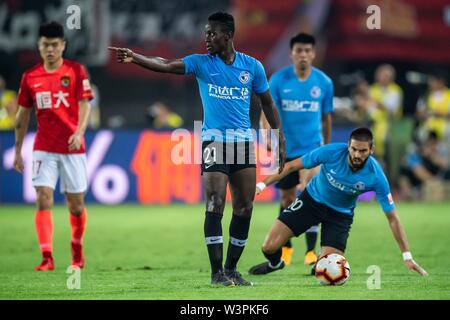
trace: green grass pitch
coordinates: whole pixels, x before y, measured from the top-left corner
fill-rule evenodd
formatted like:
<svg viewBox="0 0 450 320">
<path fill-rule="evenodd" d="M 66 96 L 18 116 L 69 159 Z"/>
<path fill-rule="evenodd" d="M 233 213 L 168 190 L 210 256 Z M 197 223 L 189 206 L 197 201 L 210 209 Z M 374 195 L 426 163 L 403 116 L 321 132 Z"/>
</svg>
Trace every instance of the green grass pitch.
<svg viewBox="0 0 450 320">
<path fill-rule="evenodd" d="M 303 265 L 304 236 L 294 240 L 294 257 L 292 265 L 281 271 L 265 276 L 248 276 L 247 271 L 251 266 L 264 260 L 260 248 L 265 236 L 277 213 L 277 204 L 255 204 L 248 244 L 238 266 L 240 271 L 254 283 L 254 287 L 218 288 L 210 286 L 209 262 L 203 236 L 204 205 L 191 205 L 143 206 L 135 205 L 109 206 L 88 205 L 88 224 L 84 242 L 87 267 L 81 271 L 81 290 L 69 290 L 66 285 L 69 275 L 66 271 L 70 261 L 70 230 L 67 210 L 62 205 L 54 208 L 54 255 L 57 269 L 52 272 L 37 272 L 32 269 L 41 261 L 34 229 L 34 209 L 30 206 L 0 206 L 0 299 L 241 299 L 450 299 L 450 218 L 449 203 L 435 204 L 410 204 L 402 203 L 398 205 L 399 215 L 406 230 L 415 260 L 429 272 L 429 278 L 408 271 L 402 262 L 401 254 L 392 236 L 384 215 L 376 203 L 361 203 L 357 209 L 348 244 L 346 255 L 351 267 L 351 277 L 345 285 L 340 287 L 327 287 L 319 285 L 315 278 L 308 275 L 310 268 Z M 378 265 L 381 271 L 381 289 L 369 290 L 367 284 L 369 276 L 366 269 L 372 265 Z M 230 204 L 227 204 L 223 225 L 225 243 L 228 239 L 228 227 L 231 215 Z"/>
</svg>

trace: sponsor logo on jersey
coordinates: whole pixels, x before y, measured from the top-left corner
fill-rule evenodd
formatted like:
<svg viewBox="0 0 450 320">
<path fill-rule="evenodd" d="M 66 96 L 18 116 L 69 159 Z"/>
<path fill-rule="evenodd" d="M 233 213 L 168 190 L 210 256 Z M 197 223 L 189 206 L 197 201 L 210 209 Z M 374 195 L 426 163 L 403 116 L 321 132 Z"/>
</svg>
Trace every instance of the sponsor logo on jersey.
<svg viewBox="0 0 450 320">
<path fill-rule="evenodd" d="M 224 86 L 220 86 L 212 84 L 208 84 L 208 92 L 210 97 L 213 97 L 221 99 L 232 100 L 246 100 L 250 97 L 250 93 L 248 89 L 246 88 L 232 87 Z"/>
<path fill-rule="evenodd" d="M 52 95 L 50 91 L 37 92 L 36 95 L 36 104 L 38 109 L 51 109 L 52 107 L 56 109 L 60 107 L 61 104 L 68 108 L 70 105 L 66 98 L 70 95 L 70 94 L 61 90 L 59 92 L 55 93 Z M 54 105 L 53 105 L 52 101 L 52 97 L 57 100 L 56 101 Z"/>
<path fill-rule="evenodd" d="M 320 105 L 318 101 L 304 101 L 296 100 L 282 99 L 282 110 L 284 111 L 299 112 L 318 112 L 320 107 Z"/>
<path fill-rule="evenodd" d="M 350 193 L 355 194 L 356 194 L 361 190 L 354 188 L 356 189 L 347 186 L 342 183 L 341 183 L 334 178 L 330 173 L 326 173 L 326 176 L 329 183 L 334 187 L 340 190 L 341 191 Z"/>
</svg>

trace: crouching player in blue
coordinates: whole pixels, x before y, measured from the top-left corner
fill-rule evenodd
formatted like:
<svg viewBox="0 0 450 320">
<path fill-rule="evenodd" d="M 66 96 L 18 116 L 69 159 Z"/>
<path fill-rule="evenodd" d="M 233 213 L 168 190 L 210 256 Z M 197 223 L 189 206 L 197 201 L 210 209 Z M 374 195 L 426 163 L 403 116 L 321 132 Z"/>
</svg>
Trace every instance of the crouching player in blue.
<svg viewBox="0 0 450 320">
<path fill-rule="evenodd" d="M 257 184 L 257 195 L 267 186 L 274 183 L 290 173 L 305 168 L 312 168 L 322 164 L 319 174 L 315 176 L 307 186 L 304 192 L 278 217 L 268 234 L 262 247 L 263 254 L 269 260 L 250 269 L 249 274 L 260 275 L 283 269 L 285 263 L 281 258 L 283 245 L 293 236 L 297 237 L 314 225 L 321 224 L 321 251 L 319 259 L 326 255 L 334 253 L 344 255 L 358 195 L 368 191 L 375 191 L 377 198 L 385 213 L 394 237 L 400 248 L 406 267 L 424 276 L 429 274 L 415 262 L 410 251 L 405 232 L 397 215 L 387 179 L 377 161 L 371 156 L 373 152 L 373 136 L 370 130 L 366 128 L 357 128 L 351 134 L 348 144 L 342 143 L 334 143 L 320 147 L 301 157 L 287 163 L 281 173 L 269 176 L 264 181 Z"/>
</svg>

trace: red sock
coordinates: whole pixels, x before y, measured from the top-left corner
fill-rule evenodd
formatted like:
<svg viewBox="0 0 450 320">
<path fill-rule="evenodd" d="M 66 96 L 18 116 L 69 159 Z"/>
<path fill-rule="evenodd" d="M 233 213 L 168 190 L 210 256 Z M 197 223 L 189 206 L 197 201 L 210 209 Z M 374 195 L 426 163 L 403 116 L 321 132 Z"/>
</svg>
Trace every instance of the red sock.
<svg viewBox="0 0 450 320">
<path fill-rule="evenodd" d="M 72 229 L 72 243 L 78 244 L 82 244 L 82 240 L 85 228 L 86 222 L 86 210 L 84 207 L 81 215 L 78 216 L 71 213 L 70 216 L 70 222 Z"/>
<path fill-rule="evenodd" d="M 52 253 L 53 224 L 52 217 L 52 212 L 48 210 L 35 210 L 35 224 L 38 241 L 43 256 L 47 256 Z"/>
</svg>

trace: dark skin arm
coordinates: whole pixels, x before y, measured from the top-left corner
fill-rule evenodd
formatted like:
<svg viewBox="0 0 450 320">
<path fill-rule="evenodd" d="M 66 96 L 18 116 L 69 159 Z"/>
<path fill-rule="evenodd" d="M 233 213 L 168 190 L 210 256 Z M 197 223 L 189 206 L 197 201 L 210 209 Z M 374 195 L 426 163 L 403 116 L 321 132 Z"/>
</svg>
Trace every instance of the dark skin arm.
<svg viewBox="0 0 450 320">
<path fill-rule="evenodd" d="M 180 59 L 166 59 L 159 57 L 146 57 L 142 55 L 135 53 L 131 50 L 127 48 L 108 47 L 108 49 L 115 52 L 117 58 L 117 62 L 122 63 L 133 63 L 142 67 L 150 70 L 155 72 L 168 73 L 183 75 L 185 72 L 185 67 L 184 62 Z"/>
<path fill-rule="evenodd" d="M 272 129 L 279 129 L 279 172 L 282 173 L 285 161 L 285 139 L 283 134 L 280 120 L 278 112 L 268 89 L 267 91 L 258 95 L 260 99 L 261 103 L 261 107 L 267 121 Z"/>
<path fill-rule="evenodd" d="M 324 141 L 324 144 L 329 144 L 331 141 L 332 120 L 332 113 L 325 113 L 323 114 L 322 115 L 322 133 Z"/>
</svg>

